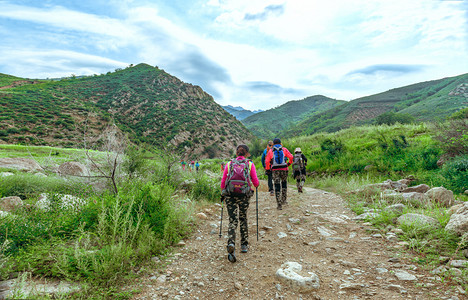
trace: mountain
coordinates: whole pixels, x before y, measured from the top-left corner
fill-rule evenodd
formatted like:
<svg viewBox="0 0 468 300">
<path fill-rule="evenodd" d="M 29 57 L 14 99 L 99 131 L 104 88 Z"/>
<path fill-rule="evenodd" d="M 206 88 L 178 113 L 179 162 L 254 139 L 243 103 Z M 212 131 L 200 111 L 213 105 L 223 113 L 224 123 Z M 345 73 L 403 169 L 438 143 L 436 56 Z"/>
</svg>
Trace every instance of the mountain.
<svg viewBox="0 0 468 300">
<path fill-rule="evenodd" d="M 290 101 L 280 106 L 253 115 L 242 120 L 245 125 L 252 133 L 258 137 L 268 139 L 273 139 L 274 137 L 281 136 L 280 133 L 302 120 L 345 103 L 345 101 L 332 99 L 321 95 L 317 95 L 298 100 Z"/>
<path fill-rule="evenodd" d="M 430 81 L 418 83 L 394 89 L 381 93 L 356 99 L 316 115 L 310 116 L 281 133 L 286 136 L 291 135 L 299 135 L 310 134 L 321 131 L 332 132 L 355 125 L 356 126 L 373 123 L 376 117 L 386 112 L 392 111 L 403 114 L 410 114 L 418 121 L 440 120 L 448 116 L 461 109 L 468 107 L 468 73 L 462 75 Z M 249 124 L 245 125 L 249 128 Z"/>
<path fill-rule="evenodd" d="M 232 105 L 228 105 L 226 106 L 222 106 L 226 111 L 235 117 L 239 120 L 242 120 L 250 116 L 262 111 L 263 110 L 257 110 L 253 111 L 247 110 L 239 106 L 235 107 L 231 106 Z"/>
<path fill-rule="evenodd" d="M 100 136 L 110 125 L 115 124 L 132 142 L 158 146 L 171 144 L 192 157 L 206 157 L 225 156 L 230 154 L 235 144 L 248 142 L 253 137 L 245 126 L 228 113 L 214 101 L 212 97 L 199 87 L 183 82 L 160 69 L 144 64 L 140 64 L 104 74 L 80 78 L 73 77 L 60 80 L 32 80 L 0 74 L 0 139 L 9 143 L 24 143 L 34 145 L 49 145 L 82 148 L 85 136 Z"/>
</svg>

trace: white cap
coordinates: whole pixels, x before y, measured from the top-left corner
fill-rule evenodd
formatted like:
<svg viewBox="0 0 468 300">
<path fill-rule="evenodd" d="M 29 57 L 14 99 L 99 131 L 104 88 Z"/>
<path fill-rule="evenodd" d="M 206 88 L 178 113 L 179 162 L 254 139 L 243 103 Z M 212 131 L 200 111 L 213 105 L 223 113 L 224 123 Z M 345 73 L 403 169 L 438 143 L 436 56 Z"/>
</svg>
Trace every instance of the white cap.
<svg viewBox="0 0 468 300">
<path fill-rule="evenodd" d="M 302 148 L 296 148 L 295 151 L 295 153 L 300 152 L 302 152 L 301 149 Z"/>
</svg>

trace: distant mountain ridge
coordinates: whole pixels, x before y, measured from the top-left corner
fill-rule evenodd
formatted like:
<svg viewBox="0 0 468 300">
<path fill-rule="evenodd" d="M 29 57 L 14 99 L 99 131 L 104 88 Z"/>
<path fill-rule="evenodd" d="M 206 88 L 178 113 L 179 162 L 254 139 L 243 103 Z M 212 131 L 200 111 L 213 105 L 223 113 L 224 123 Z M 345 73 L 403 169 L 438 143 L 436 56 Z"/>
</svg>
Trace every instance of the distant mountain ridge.
<svg viewBox="0 0 468 300">
<path fill-rule="evenodd" d="M 345 103 L 345 101 L 332 99 L 321 95 L 317 95 L 298 100 L 288 101 L 288 102 L 275 108 L 264 111 L 250 116 L 242 120 L 246 127 L 256 136 L 266 139 L 272 139 L 302 120 Z"/>
<path fill-rule="evenodd" d="M 108 126 L 114 123 L 134 143 L 163 146 L 170 144 L 192 157 L 217 157 L 231 155 L 233 144 L 248 143 L 253 137 L 245 126 L 228 113 L 205 92 L 200 87 L 185 83 L 160 69 L 143 63 L 103 75 L 67 78 L 60 80 L 33 80 L 0 74 L 0 140 L 10 143 L 25 143 L 35 145 L 47 145 L 82 148 L 84 134 L 96 136 L 105 131 Z"/>
<path fill-rule="evenodd" d="M 285 136 L 311 134 L 322 131 L 332 132 L 352 126 L 357 126 L 374 123 L 376 117 L 386 112 L 390 111 L 412 115 L 418 121 L 432 121 L 442 119 L 461 109 L 468 107 L 468 73 L 458 76 L 423 82 L 392 89 L 388 91 L 352 100 L 346 103 L 315 115 L 311 115 L 283 131 L 281 135 Z M 249 128 L 249 124 L 245 125 Z"/>
<path fill-rule="evenodd" d="M 235 117 L 239 120 L 242 120 L 250 116 L 263 111 L 264 110 L 257 110 L 251 111 L 243 108 L 239 106 L 234 107 L 230 105 L 226 105 L 228 106 L 222 106 L 226 111 Z"/>
</svg>

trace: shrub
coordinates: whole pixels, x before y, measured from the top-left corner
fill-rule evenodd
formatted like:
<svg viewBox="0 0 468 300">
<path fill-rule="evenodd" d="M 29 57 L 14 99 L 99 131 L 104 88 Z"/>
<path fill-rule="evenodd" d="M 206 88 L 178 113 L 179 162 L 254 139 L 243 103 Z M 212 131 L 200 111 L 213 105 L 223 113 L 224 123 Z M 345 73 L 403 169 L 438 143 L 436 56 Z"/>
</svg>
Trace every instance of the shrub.
<svg viewBox="0 0 468 300">
<path fill-rule="evenodd" d="M 459 120 L 455 119 L 442 124 L 435 124 L 435 130 L 436 134 L 435 139 L 439 141 L 441 146 L 449 156 L 453 156 L 462 155 L 468 153 L 468 119 L 463 119 Z"/>
<path fill-rule="evenodd" d="M 345 147 L 343 143 L 341 141 L 333 139 L 327 138 L 321 142 L 320 146 L 322 150 L 323 151 L 327 151 L 330 157 L 332 157 L 340 154 L 344 152 L 345 151 Z"/>
<path fill-rule="evenodd" d="M 468 189 L 468 155 L 464 155 L 456 158 L 448 162 L 443 166 L 442 173 L 446 181 L 445 184 L 446 188 L 450 189 L 455 192 L 459 193 L 463 193 L 464 191 Z"/>
</svg>

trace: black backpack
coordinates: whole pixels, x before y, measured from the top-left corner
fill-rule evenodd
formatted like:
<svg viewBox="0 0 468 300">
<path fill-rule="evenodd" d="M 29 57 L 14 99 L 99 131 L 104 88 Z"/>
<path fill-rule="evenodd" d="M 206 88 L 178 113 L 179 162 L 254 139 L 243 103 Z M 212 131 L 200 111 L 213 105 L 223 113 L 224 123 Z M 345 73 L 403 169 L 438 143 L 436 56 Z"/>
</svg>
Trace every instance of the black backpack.
<svg viewBox="0 0 468 300">
<path fill-rule="evenodd" d="M 300 153 L 294 155 L 292 167 L 294 171 L 298 171 L 300 172 L 304 167 L 304 160 L 302 158 L 302 154 Z"/>
</svg>

